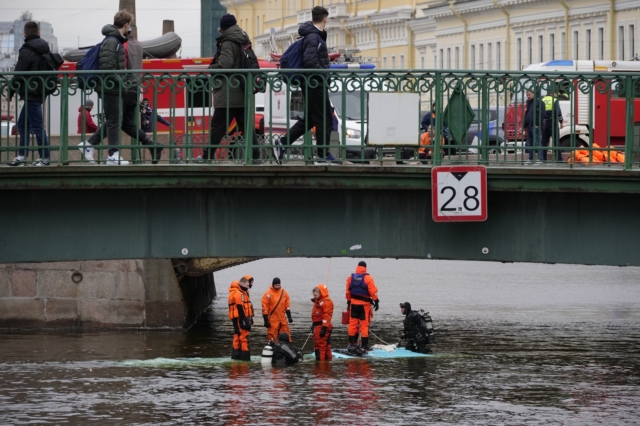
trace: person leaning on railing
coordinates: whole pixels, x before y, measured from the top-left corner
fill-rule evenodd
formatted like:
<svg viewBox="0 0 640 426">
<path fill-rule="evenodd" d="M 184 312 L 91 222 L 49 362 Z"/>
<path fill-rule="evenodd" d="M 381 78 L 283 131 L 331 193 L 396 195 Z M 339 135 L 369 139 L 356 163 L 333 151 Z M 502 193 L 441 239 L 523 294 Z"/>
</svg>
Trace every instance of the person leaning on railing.
<svg viewBox="0 0 640 426">
<path fill-rule="evenodd" d="M 122 115 L 123 80 L 121 74 L 102 74 L 96 92 L 103 98 L 105 121 L 101 127 L 105 125 L 109 147 L 106 165 L 125 165 L 130 162 L 122 160 L 117 146 L 120 136 L 120 119 Z M 118 11 L 114 17 L 114 24 L 105 25 L 102 29 L 102 34 L 106 37 L 100 46 L 99 59 L 99 67 L 101 71 L 125 69 L 125 52 L 123 44 L 127 41 L 126 34 L 128 33 L 133 16 L 125 11 Z M 93 163 L 93 150 L 90 146 L 98 145 L 103 138 L 101 128 L 87 140 L 80 144 L 80 149 L 84 151 L 85 158 Z"/>
<path fill-rule="evenodd" d="M 48 166 L 50 162 L 49 141 L 43 125 L 43 116 L 42 105 L 46 97 L 45 78 L 40 76 L 33 76 L 26 78 L 22 75 L 18 75 L 10 81 L 8 96 L 10 100 L 16 92 L 24 103 L 18 119 L 17 126 L 20 137 L 19 141 L 20 147 L 18 154 L 8 165 L 13 166 L 24 166 L 26 159 L 26 152 L 24 148 L 29 145 L 29 134 L 34 134 L 40 147 L 39 152 L 40 158 L 32 163 L 33 166 Z M 38 24 L 29 20 L 25 25 L 23 34 L 25 38 L 25 42 L 19 51 L 18 61 L 15 68 L 16 72 L 39 70 L 42 56 L 50 51 L 49 46 L 45 40 L 41 39 Z"/>
</svg>

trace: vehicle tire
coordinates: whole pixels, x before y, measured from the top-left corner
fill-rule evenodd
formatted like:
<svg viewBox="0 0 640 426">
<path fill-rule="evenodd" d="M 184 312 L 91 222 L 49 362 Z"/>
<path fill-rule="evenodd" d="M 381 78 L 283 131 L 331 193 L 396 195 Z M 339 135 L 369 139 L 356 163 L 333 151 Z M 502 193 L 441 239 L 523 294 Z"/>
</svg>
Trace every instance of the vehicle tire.
<svg viewBox="0 0 640 426">
<path fill-rule="evenodd" d="M 563 148 L 571 147 L 571 136 L 569 135 L 560 139 L 560 147 L 565 147 Z M 575 147 L 577 148 L 584 147 L 588 147 L 588 144 L 583 140 L 579 137 L 575 137 Z"/>
</svg>

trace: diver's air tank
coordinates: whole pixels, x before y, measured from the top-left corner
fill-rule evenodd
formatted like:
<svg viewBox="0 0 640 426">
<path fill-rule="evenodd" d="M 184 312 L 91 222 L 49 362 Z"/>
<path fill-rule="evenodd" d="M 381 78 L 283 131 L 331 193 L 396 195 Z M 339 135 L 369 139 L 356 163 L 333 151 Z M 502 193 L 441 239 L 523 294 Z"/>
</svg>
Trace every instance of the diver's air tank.
<svg viewBox="0 0 640 426">
<path fill-rule="evenodd" d="M 265 365 L 267 364 L 271 365 L 273 356 L 273 347 L 270 345 L 266 345 L 263 349 L 261 359 L 261 364 Z"/>
</svg>

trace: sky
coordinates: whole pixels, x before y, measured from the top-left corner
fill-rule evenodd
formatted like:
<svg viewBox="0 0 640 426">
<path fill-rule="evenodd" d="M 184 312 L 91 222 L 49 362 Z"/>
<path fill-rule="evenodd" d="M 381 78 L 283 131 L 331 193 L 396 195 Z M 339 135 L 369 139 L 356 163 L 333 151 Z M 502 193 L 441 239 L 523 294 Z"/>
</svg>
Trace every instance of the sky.
<svg viewBox="0 0 640 426">
<path fill-rule="evenodd" d="M 12 21 L 19 18 L 22 12 L 27 10 L 31 12 L 34 20 L 51 22 L 60 49 L 94 45 L 102 40 L 101 30 L 102 26 L 113 23 L 113 17 L 119 6 L 119 0 L 0 0 L 0 21 Z M 173 18 L 176 32 L 182 39 L 182 51 L 178 56 L 187 57 L 200 57 L 200 0 L 136 0 L 138 37 L 142 41 L 162 36 L 162 20 Z"/>
</svg>

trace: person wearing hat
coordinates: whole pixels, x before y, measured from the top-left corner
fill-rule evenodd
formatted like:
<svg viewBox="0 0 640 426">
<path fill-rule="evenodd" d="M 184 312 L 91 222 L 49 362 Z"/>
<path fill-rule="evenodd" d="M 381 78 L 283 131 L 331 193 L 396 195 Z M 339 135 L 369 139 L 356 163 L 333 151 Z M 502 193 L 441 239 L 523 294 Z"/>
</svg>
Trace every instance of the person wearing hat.
<svg viewBox="0 0 640 426">
<path fill-rule="evenodd" d="M 78 111 L 79 113 L 77 122 L 78 126 L 77 133 L 80 134 L 84 133 L 87 134 L 92 134 L 99 128 L 92 119 L 91 112 L 94 106 L 93 100 L 87 99 L 84 104 L 84 105 L 79 107 Z"/>
<path fill-rule="evenodd" d="M 290 298 L 286 290 L 282 289 L 281 280 L 277 277 L 272 280 L 272 285 L 267 289 L 262 298 L 262 313 L 264 320 L 264 327 L 267 328 L 267 341 L 274 340 L 281 333 L 290 333 L 288 324 L 293 322 L 290 309 Z"/>
<path fill-rule="evenodd" d="M 210 83 L 213 88 L 213 99 L 214 112 L 210 122 L 209 141 L 210 147 L 204 149 L 202 155 L 193 160 L 197 163 L 208 163 L 211 156 L 227 133 L 230 123 L 235 119 L 237 132 L 244 132 L 246 123 L 249 131 L 254 132 L 252 141 L 257 142 L 254 125 L 245 121 L 245 78 L 249 77 L 247 73 L 241 78 L 233 78 L 234 75 L 241 76 L 241 72 L 230 74 L 212 73 Z M 227 14 L 221 17 L 219 31 L 222 35 L 216 39 L 216 53 L 208 69 L 213 70 L 233 69 L 238 70 L 243 68 L 244 47 L 251 44 L 249 37 L 237 24 L 235 16 L 231 14 Z M 260 153 L 256 147 L 253 151 L 254 158 L 259 159 Z M 254 164 L 259 161 L 254 159 Z M 249 85 L 248 90 L 252 90 Z"/>
<path fill-rule="evenodd" d="M 431 334 L 433 334 L 433 329 L 430 316 L 422 310 L 418 311 L 413 311 L 410 302 L 405 302 L 400 304 L 401 313 L 406 316 L 403 322 L 404 328 L 403 333 L 397 342 L 400 346 L 402 339 L 407 339 L 405 349 L 415 352 L 426 354 L 432 351 L 425 346 L 429 343 L 433 343 L 434 340 Z"/>
<path fill-rule="evenodd" d="M 365 350 L 369 349 L 368 334 L 369 336 L 369 325 L 373 315 L 371 304 L 376 312 L 379 307 L 378 289 L 375 284 L 373 277 L 367 273 L 366 262 L 360 261 L 354 273 L 347 278 L 346 285 L 347 310 L 350 310 L 350 319 L 348 328 L 349 344 L 354 346 L 357 342 L 357 334 L 360 333 L 362 346 Z"/>
<path fill-rule="evenodd" d="M 332 321 L 334 305 L 329 295 L 327 285 L 320 284 L 312 290 L 314 306 L 312 312 L 312 331 L 314 335 L 314 349 L 316 361 L 332 361 L 331 342 L 331 337 L 333 326 Z"/>
<path fill-rule="evenodd" d="M 269 342 L 273 347 L 272 365 L 277 366 L 286 366 L 294 364 L 303 359 L 303 352 L 294 348 L 290 343 L 290 338 L 288 332 L 282 332 L 278 334 L 278 343 Z"/>
<path fill-rule="evenodd" d="M 229 317 L 233 324 L 234 332 L 232 351 L 231 359 L 250 361 L 250 356 L 249 335 L 253 321 L 253 307 L 249 295 L 249 281 L 244 277 L 237 281 L 233 281 L 229 289 L 228 305 L 229 307 Z"/>
</svg>

